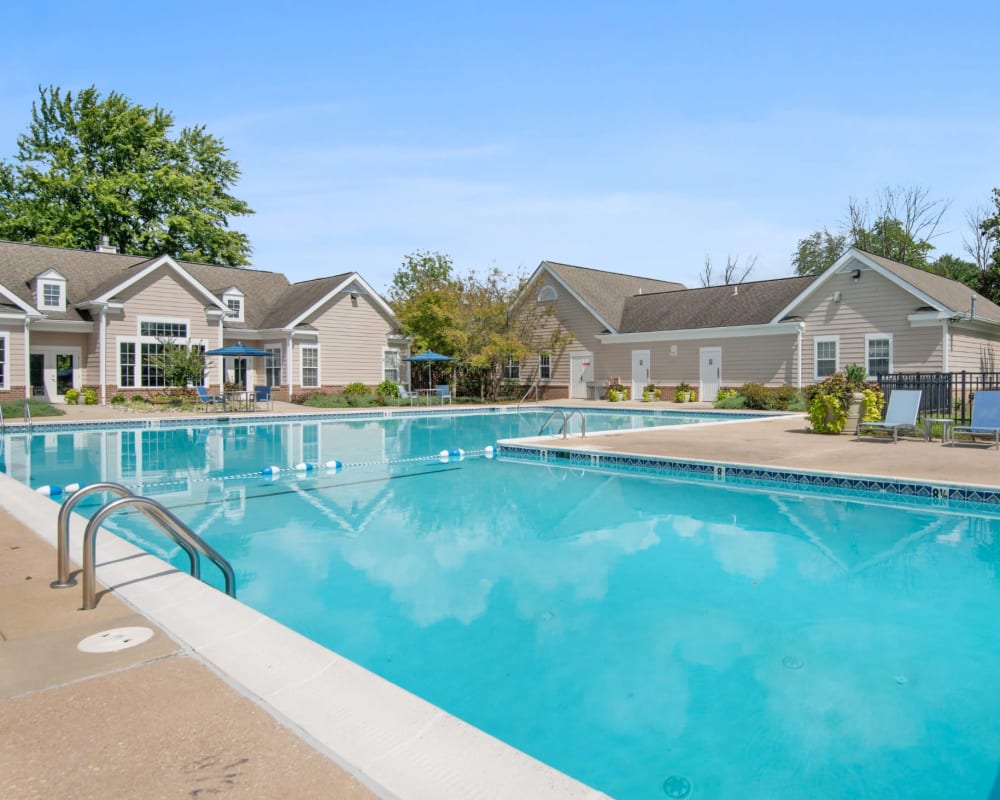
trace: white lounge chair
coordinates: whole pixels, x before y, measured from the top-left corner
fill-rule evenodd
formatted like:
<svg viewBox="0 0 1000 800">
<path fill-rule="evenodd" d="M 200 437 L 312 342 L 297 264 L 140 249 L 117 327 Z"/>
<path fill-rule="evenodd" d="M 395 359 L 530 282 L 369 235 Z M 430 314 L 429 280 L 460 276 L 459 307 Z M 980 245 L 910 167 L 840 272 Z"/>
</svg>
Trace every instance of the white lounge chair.
<svg viewBox="0 0 1000 800">
<path fill-rule="evenodd" d="M 973 398 L 972 417 L 969 425 L 957 426 L 952 427 L 950 444 L 956 444 L 955 433 L 968 434 L 969 439 L 960 441 L 959 444 L 974 443 L 979 443 L 1000 448 L 1000 391 L 990 391 L 976 391 Z M 978 441 L 976 436 L 987 437 L 985 441 Z"/>
<path fill-rule="evenodd" d="M 398 394 L 401 405 L 403 401 L 408 401 L 409 405 L 413 406 L 414 395 L 408 391 L 405 385 L 401 384 L 397 384 Z"/>
<path fill-rule="evenodd" d="M 898 389 L 891 392 L 884 420 L 880 422 L 860 422 L 857 429 L 856 438 L 860 439 L 863 435 L 879 432 L 891 433 L 893 442 L 898 442 L 899 431 L 911 430 L 915 429 L 922 394 L 921 390 L 904 390 Z"/>
</svg>

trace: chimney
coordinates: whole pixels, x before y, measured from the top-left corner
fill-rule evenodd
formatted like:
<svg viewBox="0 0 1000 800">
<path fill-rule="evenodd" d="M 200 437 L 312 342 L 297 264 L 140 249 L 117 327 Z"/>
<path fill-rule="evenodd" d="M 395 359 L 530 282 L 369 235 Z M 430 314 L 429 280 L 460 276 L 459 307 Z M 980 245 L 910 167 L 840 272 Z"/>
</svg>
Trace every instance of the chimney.
<svg viewBox="0 0 1000 800">
<path fill-rule="evenodd" d="M 108 235 L 101 235 L 100 242 L 95 249 L 97 253 L 113 254 L 117 254 L 117 247 L 110 244 Z"/>
</svg>

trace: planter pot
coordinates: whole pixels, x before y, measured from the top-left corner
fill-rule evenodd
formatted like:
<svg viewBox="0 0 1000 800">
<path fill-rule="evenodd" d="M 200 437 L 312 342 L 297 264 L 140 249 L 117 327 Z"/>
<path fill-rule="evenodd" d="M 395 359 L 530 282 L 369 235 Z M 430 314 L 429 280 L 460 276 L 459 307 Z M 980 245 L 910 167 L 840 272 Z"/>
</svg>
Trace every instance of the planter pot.
<svg viewBox="0 0 1000 800">
<path fill-rule="evenodd" d="M 859 423 L 861 406 L 864 399 L 864 395 L 860 393 L 853 393 L 847 412 L 847 418 L 841 434 L 855 435 Z"/>
</svg>

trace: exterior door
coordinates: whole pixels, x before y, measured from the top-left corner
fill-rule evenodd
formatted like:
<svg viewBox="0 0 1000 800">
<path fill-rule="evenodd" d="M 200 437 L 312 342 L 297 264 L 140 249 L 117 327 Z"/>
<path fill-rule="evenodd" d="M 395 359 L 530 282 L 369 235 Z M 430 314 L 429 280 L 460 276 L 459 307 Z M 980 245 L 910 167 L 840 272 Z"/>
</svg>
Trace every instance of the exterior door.
<svg viewBox="0 0 1000 800">
<path fill-rule="evenodd" d="M 698 399 L 701 400 L 714 402 L 721 387 L 721 348 L 714 347 L 710 348 L 700 348 L 700 383 Z"/>
<path fill-rule="evenodd" d="M 569 398 L 585 399 L 589 398 L 589 388 L 594 379 L 593 354 L 572 354 L 570 358 L 570 377 Z"/>
<path fill-rule="evenodd" d="M 650 350 L 633 350 L 631 354 L 631 361 L 632 365 L 631 372 L 631 399 L 641 399 L 644 387 L 649 384 L 651 372 L 650 367 Z"/>
<path fill-rule="evenodd" d="M 65 393 L 70 388 L 80 389 L 82 385 L 80 367 L 81 353 L 79 348 L 32 348 L 29 359 L 29 377 L 32 385 L 31 395 L 39 398 L 43 397 L 50 402 L 63 402 Z"/>
</svg>

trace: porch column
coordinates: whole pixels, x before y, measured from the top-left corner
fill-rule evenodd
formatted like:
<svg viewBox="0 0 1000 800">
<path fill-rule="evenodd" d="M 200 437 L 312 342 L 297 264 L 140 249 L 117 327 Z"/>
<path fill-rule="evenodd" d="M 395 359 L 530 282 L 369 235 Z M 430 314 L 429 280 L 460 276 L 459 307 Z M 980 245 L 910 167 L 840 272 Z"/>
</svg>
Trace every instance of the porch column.
<svg viewBox="0 0 1000 800">
<path fill-rule="evenodd" d="M 107 405 L 106 343 L 106 318 L 107 308 L 104 304 L 100 309 L 99 318 L 99 355 L 100 385 L 100 405 Z"/>
<path fill-rule="evenodd" d="M 26 316 L 24 322 L 23 366 L 24 370 L 23 379 L 25 389 L 25 400 L 30 399 L 31 395 L 30 376 L 30 335 L 29 331 L 30 319 Z"/>
</svg>

